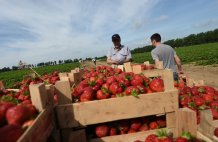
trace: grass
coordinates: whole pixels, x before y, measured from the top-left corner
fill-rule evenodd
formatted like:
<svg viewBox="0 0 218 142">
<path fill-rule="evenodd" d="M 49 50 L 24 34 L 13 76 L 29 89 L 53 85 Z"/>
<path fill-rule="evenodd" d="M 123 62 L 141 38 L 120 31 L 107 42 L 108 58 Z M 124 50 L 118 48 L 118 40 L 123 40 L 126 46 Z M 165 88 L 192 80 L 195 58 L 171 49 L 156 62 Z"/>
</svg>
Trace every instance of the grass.
<svg viewBox="0 0 218 142">
<path fill-rule="evenodd" d="M 4 72 L 0 73 L 0 80 L 3 80 L 4 84 L 5 84 L 6 88 L 12 88 L 13 84 L 17 82 L 20 82 L 23 78 L 24 76 L 29 74 L 32 73 L 34 73 L 29 69 L 24 69 L 22 70 L 12 71 Z M 37 68 L 34 68 L 35 71 L 41 75 L 43 75 L 45 73 L 51 73 L 56 70 L 57 70 L 61 72 L 67 72 L 75 68 L 75 67 L 79 67 L 80 64 L 78 63 L 68 63 L 70 64 L 65 64 L 50 66 L 41 67 Z"/>
</svg>

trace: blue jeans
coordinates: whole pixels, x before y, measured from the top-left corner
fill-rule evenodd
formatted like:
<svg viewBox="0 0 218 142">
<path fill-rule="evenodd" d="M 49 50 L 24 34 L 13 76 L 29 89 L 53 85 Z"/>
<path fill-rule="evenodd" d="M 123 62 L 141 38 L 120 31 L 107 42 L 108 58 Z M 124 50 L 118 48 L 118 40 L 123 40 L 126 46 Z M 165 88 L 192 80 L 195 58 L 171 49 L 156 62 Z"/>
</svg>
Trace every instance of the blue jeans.
<svg viewBox="0 0 218 142">
<path fill-rule="evenodd" d="M 173 75 L 174 81 L 178 81 L 178 73 L 177 72 L 173 72 Z"/>
</svg>

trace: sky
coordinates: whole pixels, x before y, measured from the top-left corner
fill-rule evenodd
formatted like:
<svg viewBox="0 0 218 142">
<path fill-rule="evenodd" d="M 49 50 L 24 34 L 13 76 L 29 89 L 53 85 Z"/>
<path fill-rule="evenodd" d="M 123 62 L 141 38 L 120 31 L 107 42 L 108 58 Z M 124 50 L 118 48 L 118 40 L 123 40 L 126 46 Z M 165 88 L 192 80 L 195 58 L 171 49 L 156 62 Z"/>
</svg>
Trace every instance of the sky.
<svg viewBox="0 0 218 142">
<path fill-rule="evenodd" d="M 122 44 L 126 45 L 131 49 L 150 44 L 150 36 L 156 32 L 161 34 L 163 41 L 171 39 L 184 37 L 190 34 L 208 31 L 218 28 L 218 0 L 0 0 L 0 68 L 7 67 L 16 66 L 20 60 L 30 64 L 35 64 L 41 62 L 79 58 L 102 56 L 106 55 L 109 48 L 113 46 L 111 40 L 111 36 L 116 33 L 121 36 Z"/>
</svg>

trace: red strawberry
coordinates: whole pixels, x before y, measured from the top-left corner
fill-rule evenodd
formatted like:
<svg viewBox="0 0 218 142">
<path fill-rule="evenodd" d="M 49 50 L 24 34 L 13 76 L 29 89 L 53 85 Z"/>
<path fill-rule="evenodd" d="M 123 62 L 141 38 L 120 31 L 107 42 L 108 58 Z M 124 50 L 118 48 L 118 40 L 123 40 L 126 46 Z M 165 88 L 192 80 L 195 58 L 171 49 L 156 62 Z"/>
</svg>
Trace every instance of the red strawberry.
<svg viewBox="0 0 218 142">
<path fill-rule="evenodd" d="M 94 99 L 94 92 L 92 88 L 91 87 L 87 87 L 85 88 L 84 89 L 83 93 L 80 97 L 80 101 L 82 102 L 89 101 Z"/>
<path fill-rule="evenodd" d="M 191 94 L 195 95 L 199 95 L 198 88 L 200 87 L 195 86 L 191 88 Z"/>
<path fill-rule="evenodd" d="M 127 121 L 120 121 L 119 126 L 119 130 L 124 133 L 127 133 L 129 129 L 129 125 Z"/>
<path fill-rule="evenodd" d="M 110 77 L 108 77 L 106 81 L 106 83 L 110 85 L 114 82 L 116 82 L 116 78 L 112 76 Z"/>
<path fill-rule="evenodd" d="M 144 125 L 140 127 L 139 131 L 148 131 L 149 129 L 148 125 L 146 124 L 144 124 Z"/>
<path fill-rule="evenodd" d="M 218 119 L 218 109 L 216 108 L 211 108 L 211 111 L 214 119 Z"/>
<path fill-rule="evenodd" d="M 166 127 L 166 121 L 163 119 L 157 119 L 157 123 L 160 128 L 162 128 Z"/>
<path fill-rule="evenodd" d="M 101 90 L 98 90 L 96 94 L 96 98 L 99 100 L 104 99 L 106 99 L 110 97 L 110 94 L 109 93 L 105 93 Z"/>
<path fill-rule="evenodd" d="M 136 86 L 130 86 L 126 88 L 125 93 L 127 95 L 131 95 L 135 96 L 139 95 L 140 91 Z"/>
<path fill-rule="evenodd" d="M 189 132 L 183 132 L 181 136 L 176 139 L 176 142 L 187 142 L 191 140 L 192 138 L 191 133 Z"/>
<path fill-rule="evenodd" d="M 156 123 L 158 122 L 152 121 L 154 122 L 150 122 L 149 125 L 150 129 L 153 130 L 159 128 L 158 124 Z"/>
<path fill-rule="evenodd" d="M 130 128 L 133 130 L 137 131 L 141 128 L 142 124 L 140 120 L 138 119 L 133 119 L 132 121 L 131 119 L 131 124 Z"/>
<path fill-rule="evenodd" d="M 110 130 L 108 126 L 104 125 L 99 125 L 101 126 L 97 126 L 95 130 L 96 136 L 100 138 L 103 137 L 110 135 L 109 134 L 109 130 Z"/>
<path fill-rule="evenodd" d="M 97 84 L 103 85 L 104 84 L 104 80 L 102 78 L 98 78 L 96 81 Z"/>
<path fill-rule="evenodd" d="M 28 108 L 22 105 L 17 105 L 19 106 L 15 106 L 8 109 L 6 113 L 6 117 L 8 124 L 19 124 L 21 125 L 27 120 L 31 117 L 31 114 Z"/>
<path fill-rule="evenodd" d="M 110 134 L 108 135 L 112 136 L 117 135 L 117 129 L 113 127 L 111 127 L 110 130 Z"/>
<path fill-rule="evenodd" d="M 205 94 L 203 97 L 206 102 L 209 103 L 213 101 L 213 96 L 214 98 L 213 94 Z"/>
<path fill-rule="evenodd" d="M 200 106 L 204 105 L 205 104 L 205 100 L 199 96 L 193 96 L 193 98 L 192 98 L 194 102 L 197 107 Z"/>
<path fill-rule="evenodd" d="M 136 130 L 133 129 L 129 129 L 128 134 L 131 133 L 136 133 Z"/>
<path fill-rule="evenodd" d="M 114 82 L 110 85 L 109 89 L 111 93 L 115 95 L 118 94 L 122 92 L 122 88 L 119 86 L 118 82 Z"/>
<path fill-rule="evenodd" d="M 121 69 L 117 68 L 115 69 L 115 73 L 119 74 L 123 71 Z"/>
<path fill-rule="evenodd" d="M 141 75 L 137 74 L 136 73 L 133 77 L 132 81 L 131 79 L 131 83 L 133 86 L 142 85 L 143 83 L 143 79 Z"/>
<path fill-rule="evenodd" d="M 2 124 L 5 119 L 5 116 L 8 109 L 15 106 L 15 104 L 8 102 L 4 102 L 0 103 L 0 124 Z"/>
<path fill-rule="evenodd" d="M 10 124 L 5 126 L 1 128 L 0 129 L 0 136 L 1 140 L 0 141 L 3 142 L 16 142 L 18 139 L 22 134 L 22 130 L 20 125 Z"/>
<path fill-rule="evenodd" d="M 147 91 L 146 87 L 145 87 L 142 85 L 137 85 L 137 88 L 141 91 L 139 92 L 143 94 L 147 93 Z"/>
<path fill-rule="evenodd" d="M 150 135 L 146 137 L 145 142 L 158 142 L 157 136 L 154 134 L 150 134 Z"/>
<path fill-rule="evenodd" d="M 164 90 L 164 85 L 163 80 L 159 78 L 157 78 L 153 79 L 150 83 L 150 85 L 149 85 L 152 91 L 157 92 L 163 92 Z"/>
<path fill-rule="evenodd" d="M 214 134 L 217 138 L 218 136 L 218 129 L 217 127 L 214 131 Z"/>
</svg>

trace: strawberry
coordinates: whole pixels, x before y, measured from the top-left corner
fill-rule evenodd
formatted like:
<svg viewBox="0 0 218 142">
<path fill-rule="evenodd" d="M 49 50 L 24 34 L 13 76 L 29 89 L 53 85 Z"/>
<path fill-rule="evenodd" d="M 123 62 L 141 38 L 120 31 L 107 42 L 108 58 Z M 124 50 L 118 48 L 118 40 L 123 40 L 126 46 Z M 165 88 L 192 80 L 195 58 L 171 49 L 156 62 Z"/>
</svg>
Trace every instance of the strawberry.
<svg viewBox="0 0 218 142">
<path fill-rule="evenodd" d="M 110 135 L 109 134 L 109 130 L 110 130 L 108 126 L 104 125 L 99 125 L 101 126 L 97 126 L 95 130 L 96 136 L 100 138 L 103 137 Z"/>
<path fill-rule="evenodd" d="M 191 94 L 195 95 L 199 95 L 198 87 L 199 88 L 200 87 L 195 86 L 191 88 Z"/>
<path fill-rule="evenodd" d="M 139 92 L 143 94 L 147 93 L 147 91 L 146 87 L 145 87 L 142 85 L 137 85 L 137 88 L 141 91 Z"/>
<path fill-rule="evenodd" d="M 106 81 L 106 83 L 110 85 L 114 82 L 116 82 L 116 78 L 112 76 L 110 77 L 108 77 Z"/>
<path fill-rule="evenodd" d="M 131 133 L 136 133 L 137 131 L 133 129 L 129 129 L 128 134 Z"/>
<path fill-rule="evenodd" d="M 6 119 L 9 125 L 10 124 L 17 124 L 21 125 L 27 120 L 31 117 L 31 113 L 29 109 L 26 106 L 20 105 L 16 106 L 15 106 L 8 109 L 6 113 Z"/>
<path fill-rule="evenodd" d="M 98 90 L 96 94 L 96 98 L 99 100 L 104 99 L 106 99 L 110 97 L 110 94 L 109 93 L 105 93 L 101 90 Z"/>
<path fill-rule="evenodd" d="M 137 74 L 136 73 L 133 77 L 133 79 L 131 81 L 131 85 L 135 86 L 140 85 L 144 84 L 143 83 L 143 79 L 141 75 Z"/>
<path fill-rule="evenodd" d="M 205 104 L 205 100 L 199 96 L 193 96 L 193 98 L 192 98 L 194 102 L 197 107 L 200 106 L 204 105 Z"/>
<path fill-rule="evenodd" d="M 156 134 L 158 139 L 158 142 L 173 142 L 173 138 L 169 137 L 166 130 L 161 130 L 156 132 L 158 133 Z"/>
<path fill-rule="evenodd" d="M 110 134 L 108 135 L 112 136 L 117 135 L 117 129 L 115 127 L 111 127 L 110 130 Z"/>
<path fill-rule="evenodd" d="M 213 96 L 214 98 L 213 94 L 206 94 L 203 96 L 204 100 L 208 103 L 211 103 L 213 100 Z"/>
<path fill-rule="evenodd" d="M 182 132 L 182 135 L 176 139 L 176 142 L 188 142 L 193 139 L 190 132 Z"/>
<path fill-rule="evenodd" d="M 117 83 L 119 82 L 114 82 L 110 85 L 109 89 L 111 93 L 115 95 L 121 93 L 123 91 L 119 84 Z"/>
<path fill-rule="evenodd" d="M 91 87 L 87 87 L 85 88 L 84 89 L 83 93 L 80 97 L 80 101 L 82 102 L 89 101 L 94 99 L 94 92 L 92 88 Z"/>
<path fill-rule="evenodd" d="M 132 121 L 131 119 L 131 124 L 130 129 L 137 131 L 141 128 L 142 124 L 140 120 L 138 119 L 133 119 Z"/>
<path fill-rule="evenodd" d="M 158 142 L 157 136 L 155 134 L 151 134 L 147 136 L 145 140 L 145 142 Z"/>
<path fill-rule="evenodd" d="M 9 125 L 5 125 L 5 126 L 0 128 L 0 136 L 1 140 L 0 141 L 3 142 L 16 142 L 18 139 L 22 134 L 22 130 L 20 125 L 10 124 Z"/>
<path fill-rule="evenodd" d="M 157 123 L 160 128 L 162 128 L 166 127 L 166 121 L 165 120 L 160 118 L 161 119 L 157 119 Z"/>
<path fill-rule="evenodd" d="M 150 129 L 153 130 L 159 128 L 158 124 L 156 123 L 158 122 L 152 121 L 154 122 L 150 122 L 149 125 Z"/>
<path fill-rule="evenodd" d="M 15 106 L 15 104 L 8 102 L 4 102 L 0 103 L 0 124 L 2 124 L 5 119 L 5 116 L 8 109 Z"/>
<path fill-rule="evenodd" d="M 217 138 L 218 136 L 218 129 L 217 127 L 214 131 L 214 134 Z"/>
<path fill-rule="evenodd" d="M 144 125 L 140 127 L 139 131 L 148 131 L 149 129 L 148 125 L 146 124 L 144 124 Z"/>
<path fill-rule="evenodd" d="M 125 93 L 126 95 L 130 95 L 137 96 L 139 95 L 140 91 L 136 86 L 130 86 L 126 88 Z"/>
<path fill-rule="evenodd" d="M 150 85 L 149 85 L 152 91 L 157 92 L 163 92 L 164 90 L 164 85 L 163 80 L 159 78 L 157 78 L 153 79 L 150 83 Z"/>
<path fill-rule="evenodd" d="M 124 133 L 124 134 L 128 132 L 129 128 L 129 126 L 128 122 L 124 120 L 125 121 L 121 121 L 119 122 L 119 126 L 118 126 L 120 131 L 122 132 L 120 133 Z"/>
</svg>

